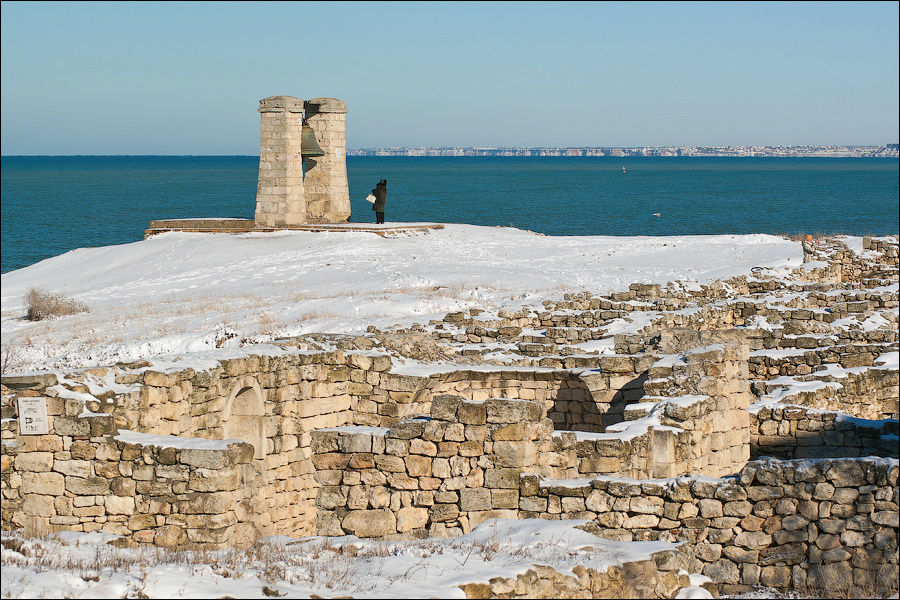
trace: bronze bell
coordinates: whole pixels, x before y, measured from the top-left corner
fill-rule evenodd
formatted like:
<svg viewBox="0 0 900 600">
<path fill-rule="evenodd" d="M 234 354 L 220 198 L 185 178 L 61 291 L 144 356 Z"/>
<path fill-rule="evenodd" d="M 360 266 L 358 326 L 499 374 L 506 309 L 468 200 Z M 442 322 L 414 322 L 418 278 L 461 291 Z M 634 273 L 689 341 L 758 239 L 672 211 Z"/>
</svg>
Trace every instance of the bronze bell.
<svg viewBox="0 0 900 600">
<path fill-rule="evenodd" d="M 301 141 L 301 158 L 307 158 L 323 156 L 326 154 L 325 153 L 318 143 L 313 129 L 304 121 L 302 126 Z"/>
</svg>

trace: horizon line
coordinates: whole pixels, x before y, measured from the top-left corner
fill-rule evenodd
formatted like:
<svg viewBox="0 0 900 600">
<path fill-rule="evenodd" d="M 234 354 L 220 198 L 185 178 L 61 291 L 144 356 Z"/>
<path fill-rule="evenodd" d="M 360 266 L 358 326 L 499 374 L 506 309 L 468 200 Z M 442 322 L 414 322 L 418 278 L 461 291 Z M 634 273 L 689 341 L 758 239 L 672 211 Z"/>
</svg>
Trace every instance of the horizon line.
<svg viewBox="0 0 900 600">
<path fill-rule="evenodd" d="M 813 148 L 838 146 L 848 148 L 860 148 L 887 147 L 898 143 L 887 143 L 883 144 L 809 144 L 737 145 L 703 145 L 657 146 L 642 145 L 630 146 L 389 146 L 349 148 L 346 152 L 386 150 L 390 151 L 431 149 L 436 150 L 452 149 L 475 150 L 525 150 L 548 149 L 622 149 L 655 148 L 727 148 L 750 147 Z M 259 154 L 239 154 L 157 153 L 103 153 L 99 154 L 85 153 L 45 154 L 26 153 L 22 154 L 0 154 L 0 158 L 35 157 L 196 157 L 253 157 L 258 158 Z M 707 156 L 689 156 L 633 156 L 623 157 L 601 156 L 530 156 L 525 158 L 716 158 Z M 891 156 L 875 157 L 815 157 L 793 156 L 776 157 L 756 156 L 735 156 L 731 158 L 896 158 Z M 399 158 L 485 158 L 481 156 L 450 156 L 441 157 L 415 156 L 395 156 Z M 511 156 L 498 156 L 496 158 L 524 158 Z"/>
</svg>

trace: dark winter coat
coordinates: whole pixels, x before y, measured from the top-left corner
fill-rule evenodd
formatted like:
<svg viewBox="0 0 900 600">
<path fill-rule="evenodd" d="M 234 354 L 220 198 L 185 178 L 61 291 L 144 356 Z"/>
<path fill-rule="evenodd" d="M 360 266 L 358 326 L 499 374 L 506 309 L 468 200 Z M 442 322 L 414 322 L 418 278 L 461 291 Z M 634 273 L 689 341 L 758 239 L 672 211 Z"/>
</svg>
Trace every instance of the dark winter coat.
<svg viewBox="0 0 900 600">
<path fill-rule="evenodd" d="M 374 191 L 375 201 L 373 205 L 373 210 L 377 212 L 385 212 L 385 204 L 387 192 L 386 189 L 386 185 L 379 183 L 376 187 Z"/>
</svg>

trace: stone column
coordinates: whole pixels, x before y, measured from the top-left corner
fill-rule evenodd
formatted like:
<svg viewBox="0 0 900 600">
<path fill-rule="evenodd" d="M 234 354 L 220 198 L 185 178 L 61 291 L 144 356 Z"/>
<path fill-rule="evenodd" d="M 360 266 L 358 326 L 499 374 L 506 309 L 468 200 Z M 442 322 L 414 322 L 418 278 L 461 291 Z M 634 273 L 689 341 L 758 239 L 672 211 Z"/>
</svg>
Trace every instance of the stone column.
<svg viewBox="0 0 900 600">
<path fill-rule="evenodd" d="M 315 132 L 317 141 L 325 153 L 324 156 L 307 159 L 304 186 L 307 203 L 307 221 L 311 223 L 335 223 L 349 221 L 351 212 L 346 166 L 346 103 L 333 98 L 316 98 L 305 101 L 307 123 Z"/>
<path fill-rule="evenodd" d="M 303 109 L 303 100 L 287 96 L 273 96 L 261 100 L 259 106 L 260 118 L 260 154 L 255 221 L 255 227 L 275 227 L 306 223 L 306 213 L 301 156 L 301 140 Z"/>
</svg>

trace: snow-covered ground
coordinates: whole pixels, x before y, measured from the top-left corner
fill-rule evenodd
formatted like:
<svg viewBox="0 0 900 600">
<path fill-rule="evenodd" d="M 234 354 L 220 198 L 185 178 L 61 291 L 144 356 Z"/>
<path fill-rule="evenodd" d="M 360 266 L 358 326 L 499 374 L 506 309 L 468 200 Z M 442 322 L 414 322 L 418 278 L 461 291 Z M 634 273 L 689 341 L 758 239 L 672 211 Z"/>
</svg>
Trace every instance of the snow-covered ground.
<svg viewBox="0 0 900 600">
<path fill-rule="evenodd" d="M 28 539 L 3 531 L 3 570 L 1 595 L 5 598 L 264 598 L 271 595 L 295 598 L 353 596 L 371 598 L 466 598 L 459 584 L 488 583 L 493 577 L 513 578 L 540 564 L 570 576 L 575 565 L 603 571 L 611 565 L 650 558 L 652 553 L 676 548 L 676 544 L 661 542 L 619 542 L 604 540 L 577 528 L 588 521 L 489 520 L 459 538 L 398 542 L 363 540 L 354 537 L 293 539 L 285 537 L 268 538 L 252 549 L 209 552 L 179 552 L 155 548 L 120 549 L 106 543 L 116 536 L 98 533 L 58 533 L 43 539 Z M 685 588 L 685 597 L 712 598 L 703 588 Z"/>
<path fill-rule="evenodd" d="M 472 308 L 520 308 L 582 290 L 598 293 L 625 290 L 631 282 L 662 283 L 675 280 L 696 283 L 748 273 L 753 266 L 790 267 L 801 264 L 801 245 L 772 235 L 734 235 L 658 237 L 551 237 L 511 228 L 448 224 L 444 229 L 386 238 L 363 232 L 326 233 L 284 232 L 235 235 L 224 234 L 168 233 L 130 244 L 75 250 L 2 276 L 2 344 L 7 367 L 17 371 L 72 368 L 234 347 L 310 332 L 363 333 L 369 324 L 383 328 L 440 318 L 447 312 Z M 24 321 L 24 295 L 32 287 L 63 294 L 88 305 L 89 312 L 37 322 Z"/>
</svg>

